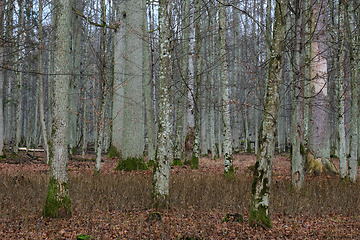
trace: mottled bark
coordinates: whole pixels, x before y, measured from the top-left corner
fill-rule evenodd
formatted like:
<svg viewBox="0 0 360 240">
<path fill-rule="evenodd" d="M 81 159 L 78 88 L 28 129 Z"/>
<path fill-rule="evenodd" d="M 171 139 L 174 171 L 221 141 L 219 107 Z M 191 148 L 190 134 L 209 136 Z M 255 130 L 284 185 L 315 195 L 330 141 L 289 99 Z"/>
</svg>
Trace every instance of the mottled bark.
<svg viewBox="0 0 360 240">
<path fill-rule="evenodd" d="M 225 176 L 233 176 L 235 171 L 233 166 L 232 143 L 231 127 L 230 114 L 230 88 L 229 81 L 230 77 L 229 70 L 229 65 L 227 60 L 226 49 L 226 10 L 225 6 L 219 6 L 219 39 L 220 49 L 221 63 L 222 61 L 221 68 L 222 100 L 222 109 L 223 131 L 223 140 L 224 162 L 224 172 Z"/>
<path fill-rule="evenodd" d="M 165 208 L 169 206 L 169 188 L 170 166 L 172 155 L 172 147 L 171 132 L 172 128 L 171 119 L 171 110 L 170 99 L 171 69 L 170 61 L 171 55 L 170 48 L 171 34 L 170 30 L 171 8 L 171 1 L 167 0 L 159 0 L 159 26 L 160 30 L 159 37 L 160 54 L 159 85 L 159 127 L 157 139 L 157 144 L 155 166 L 153 173 L 153 183 L 152 194 L 153 206 L 157 208 Z"/>
<path fill-rule="evenodd" d="M 286 23 L 286 17 L 288 0 L 277 1 L 275 9 L 275 15 L 273 31 L 273 41 L 271 45 L 271 57 L 269 60 L 268 81 L 265 99 L 265 107 L 259 135 L 259 145 L 255 167 L 252 187 L 251 208 L 250 207 L 249 221 L 252 225 L 267 227 L 272 227 L 269 211 L 269 200 L 272 168 L 275 144 L 275 136 L 277 128 L 278 111 L 280 101 L 279 92 L 282 69 L 282 59 L 284 46 Z"/>
<path fill-rule="evenodd" d="M 304 68 L 303 58 L 304 54 L 303 49 L 303 38 L 302 38 L 304 31 L 302 28 L 302 25 L 304 18 L 302 10 L 304 5 L 304 0 L 300 0 L 296 1 L 295 10 L 295 33 L 294 40 L 295 38 L 294 49 L 294 64 L 292 64 L 292 74 L 294 80 L 292 86 L 292 104 L 291 137 L 292 150 L 291 153 L 291 173 L 292 183 L 296 189 L 301 189 L 303 185 L 304 181 L 304 154 L 303 139 L 304 135 L 303 112 L 303 100 L 301 97 L 304 93 L 304 76 L 303 72 Z"/>
<path fill-rule="evenodd" d="M 58 25 L 55 34 L 56 44 L 54 65 L 55 64 L 53 103 L 53 116 L 52 133 L 49 146 L 50 170 L 49 185 L 48 192 L 43 211 L 43 216 L 48 217 L 71 216 L 71 205 L 68 180 L 67 167 L 68 160 L 67 141 L 67 133 L 69 108 L 69 89 L 70 77 L 69 73 L 70 51 L 70 32 L 71 26 L 70 22 L 71 16 L 71 5 L 69 0 L 57 0 L 57 21 Z"/>
</svg>

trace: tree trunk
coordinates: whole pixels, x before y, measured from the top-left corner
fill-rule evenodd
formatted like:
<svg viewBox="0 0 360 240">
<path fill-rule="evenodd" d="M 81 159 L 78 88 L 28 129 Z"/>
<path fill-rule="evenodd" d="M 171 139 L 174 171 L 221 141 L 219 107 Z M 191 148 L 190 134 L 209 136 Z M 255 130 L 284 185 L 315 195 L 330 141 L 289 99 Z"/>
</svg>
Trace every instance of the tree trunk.
<svg viewBox="0 0 360 240">
<path fill-rule="evenodd" d="M 39 75 L 39 80 L 38 84 L 39 90 L 39 110 L 40 116 L 41 132 L 43 141 L 43 145 L 46 155 L 46 161 L 48 165 L 49 163 L 49 149 L 48 142 L 46 125 L 45 112 L 44 90 L 43 78 L 42 57 L 43 52 L 42 50 L 43 44 L 42 39 L 43 29 L 42 24 L 43 5 L 43 1 L 39 0 L 39 24 L 38 33 L 39 45 L 38 70 L 40 74 Z"/>
<path fill-rule="evenodd" d="M 67 133 L 69 108 L 69 91 L 70 75 L 69 67 L 71 43 L 70 45 L 71 13 L 71 5 L 69 0 L 57 0 L 57 11 L 56 15 L 58 25 L 55 34 L 56 34 L 55 65 L 54 89 L 53 98 L 53 107 L 54 111 L 53 116 L 52 133 L 49 146 L 50 170 L 48 193 L 43 210 L 43 217 L 63 217 L 71 216 L 71 205 L 67 169 L 68 158 L 67 143 Z"/>
<path fill-rule="evenodd" d="M 358 150 L 359 142 L 358 135 L 359 137 L 358 128 L 359 115 L 358 110 L 358 91 L 359 75 L 360 68 L 359 63 L 360 59 L 359 56 L 360 52 L 359 41 L 360 40 L 359 33 L 359 25 L 355 25 L 360 23 L 356 23 L 356 13 L 355 15 L 356 8 L 355 1 L 348 1 L 347 15 L 346 28 L 347 32 L 346 37 L 348 40 L 348 46 L 350 46 L 350 64 L 351 98 L 351 110 L 350 129 L 350 147 L 349 170 L 349 177 L 352 182 L 355 182 L 357 177 L 357 171 L 358 161 L 357 161 L 359 154 Z"/>
<path fill-rule="evenodd" d="M 189 16 L 189 38 L 188 61 L 188 77 L 187 75 L 188 80 L 186 88 L 187 90 L 186 121 L 187 121 L 186 125 L 187 127 L 186 131 L 185 144 L 185 155 L 186 161 L 192 161 L 192 157 L 193 153 L 195 138 L 195 89 L 196 67 L 196 50 L 195 27 L 195 0 L 188 0 Z"/>
<path fill-rule="evenodd" d="M 251 207 L 249 217 L 249 222 L 255 226 L 271 227 L 271 221 L 269 213 L 269 200 L 272 168 L 275 144 L 275 138 L 280 100 L 279 96 L 280 84 L 282 74 L 282 58 L 284 46 L 286 23 L 286 17 L 288 0 L 282 0 L 277 2 L 275 9 L 275 15 L 273 31 L 273 41 L 270 49 L 272 54 L 269 60 L 269 67 L 268 72 L 269 76 L 265 98 L 265 107 L 259 137 L 259 147 L 255 167 L 252 188 Z"/>
<path fill-rule="evenodd" d="M 171 133 L 172 129 L 171 118 L 170 92 L 171 76 L 171 64 L 170 66 L 171 58 L 170 48 L 171 34 L 170 30 L 171 8 L 171 1 L 167 0 L 159 0 L 159 26 L 160 30 L 159 37 L 160 54 L 159 85 L 159 126 L 155 165 L 153 173 L 153 185 L 152 194 L 153 206 L 156 208 L 167 208 L 169 205 L 169 188 L 170 166 L 172 155 L 172 148 Z"/>
<path fill-rule="evenodd" d="M 230 77 L 226 51 L 226 10 L 225 6 L 219 5 L 219 35 L 220 53 L 222 65 L 221 66 L 222 99 L 222 109 L 223 131 L 223 139 L 224 161 L 224 172 L 225 176 L 233 177 L 235 172 L 233 165 L 232 144 L 231 128 L 230 113 L 230 90 L 229 79 Z"/>
<path fill-rule="evenodd" d="M 127 27 L 126 34 L 126 54 L 125 71 L 126 79 L 124 85 L 124 103 L 123 130 L 121 156 L 120 162 L 126 159 L 134 158 L 143 159 L 143 155 L 145 146 L 144 139 L 145 134 L 144 129 L 144 112 L 143 89 L 143 40 L 142 36 L 143 32 L 143 16 L 145 13 L 142 4 L 143 0 L 138 0 L 134 1 L 126 1 L 126 8 Z"/>
<path fill-rule="evenodd" d="M 292 183 L 298 190 L 302 188 L 304 181 L 304 154 L 302 148 L 304 132 L 303 115 L 303 111 L 301 95 L 303 95 L 304 78 L 303 69 L 304 71 L 303 56 L 303 43 L 302 38 L 304 30 L 302 30 L 302 23 L 304 18 L 302 10 L 304 1 L 302 0 L 297 0 L 295 7 L 295 35 L 294 62 L 295 62 L 292 66 L 294 81 L 292 87 L 292 96 L 293 100 L 291 125 L 292 131 L 291 136 L 292 140 L 291 165 L 291 171 Z"/>
<path fill-rule="evenodd" d="M 327 0 L 312 0 L 312 18 L 311 16 L 312 29 L 314 36 L 311 45 L 311 57 L 310 76 L 311 80 L 310 85 L 311 102 L 310 119 L 309 154 L 313 157 L 307 158 L 307 166 L 315 166 L 313 160 L 321 160 L 321 163 L 331 172 L 337 172 L 336 168 L 330 160 L 329 121 L 328 112 L 328 94 L 327 49 L 327 17 L 326 12 L 327 4 Z M 313 167 L 310 167 L 309 172 L 321 173 Z M 320 167 L 320 169 L 326 169 L 321 167 Z"/>
<path fill-rule="evenodd" d="M 147 14 L 143 14 L 143 36 L 144 34 L 143 48 L 144 62 L 143 60 L 144 68 L 144 84 L 143 82 L 144 91 L 146 118 L 147 141 L 148 145 L 147 147 L 148 151 L 148 161 L 155 161 L 156 138 L 156 134 L 154 114 L 154 110 L 152 106 L 151 90 L 152 86 L 152 74 L 150 64 L 150 59 L 149 55 L 150 45 L 149 47 L 150 40 L 148 31 L 148 27 Z M 146 12 L 146 1 L 142 0 L 143 2 L 144 11 Z"/>
<path fill-rule="evenodd" d="M 4 76 L 4 71 L 1 71 L 0 74 L 0 157 L 4 155 L 3 147 L 4 149 L 4 117 L 3 98 Z M 5 0 L 1 0 L 0 3 L 0 34 L 3 35 L 4 31 L 4 19 L 5 5 L 6 1 Z M 4 46 L 3 41 L 0 41 L 0 64 L 3 65 L 4 63 Z"/>
<path fill-rule="evenodd" d="M 124 95 L 125 73 L 125 55 L 126 43 L 125 39 L 126 33 L 126 26 L 125 1 L 119 1 L 117 7 L 117 15 L 116 17 L 117 21 L 121 23 L 119 27 L 115 33 L 114 40 L 114 74 L 113 93 L 112 126 L 112 140 L 111 147 L 110 156 L 116 156 L 120 157 L 122 148 L 123 125 L 124 103 Z"/>
<path fill-rule="evenodd" d="M 21 138 L 23 124 L 22 123 L 22 108 L 23 110 L 22 102 L 22 98 L 23 72 L 22 74 L 23 68 L 23 52 L 22 50 L 24 42 L 24 33 L 23 35 L 24 27 L 24 1 L 22 0 L 18 0 L 19 10 L 19 14 L 18 37 L 18 50 L 17 48 L 18 53 L 16 61 L 17 63 L 17 71 L 19 71 L 15 73 L 16 77 L 16 86 L 17 84 L 16 93 L 17 98 L 16 111 L 16 119 L 15 117 L 16 122 L 15 143 L 15 145 L 13 149 L 13 152 L 17 154 Z"/>
</svg>

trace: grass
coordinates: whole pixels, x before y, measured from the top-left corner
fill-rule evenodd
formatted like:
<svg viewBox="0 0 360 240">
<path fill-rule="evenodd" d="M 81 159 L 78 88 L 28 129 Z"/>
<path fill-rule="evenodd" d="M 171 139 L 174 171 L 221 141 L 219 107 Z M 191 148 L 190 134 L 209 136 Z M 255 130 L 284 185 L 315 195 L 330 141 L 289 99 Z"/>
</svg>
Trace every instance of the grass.
<svg viewBox="0 0 360 240">
<path fill-rule="evenodd" d="M 73 238 L 80 234 L 88 234 L 96 239 L 100 239 L 110 233 L 117 238 L 140 236 L 145 232 L 148 225 L 144 221 L 147 213 L 154 211 L 151 205 L 151 174 L 127 175 L 106 174 L 99 176 L 95 176 L 88 174 L 77 174 L 71 172 L 69 176 L 70 180 L 70 194 L 72 201 L 73 217 L 70 221 L 41 219 L 41 213 L 46 195 L 48 180 L 48 176 L 40 173 L 21 173 L 13 176 L 0 172 L 0 228 L 17 229 L 14 234 L 19 237 L 22 233 L 25 238 L 43 239 L 43 234 L 52 239 L 60 239 Z M 246 215 L 250 205 L 251 179 L 247 176 L 238 174 L 235 179 L 228 179 L 219 174 L 193 172 L 173 174 L 170 181 L 170 199 L 171 209 L 161 211 L 164 224 L 152 223 L 152 228 L 158 231 L 152 238 L 173 238 L 179 231 L 177 227 L 190 234 L 189 238 L 206 237 L 206 230 L 217 227 L 210 222 L 216 220 L 217 224 L 221 224 L 222 219 L 229 213 L 237 213 Z M 330 178 L 320 177 L 306 181 L 304 190 L 298 192 L 294 191 L 289 182 L 284 180 L 273 181 L 270 207 L 273 215 L 279 214 L 283 216 L 331 216 L 335 218 L 339 215 L 351 217 L 360 215 L 360 189 L 358 184 L 352 184 L 339 180 L 335 177 Z M 53 228 L 60 228 L 56 232 Z M 0 235 L 4 239 L 7 235 Z"/>
</svg>

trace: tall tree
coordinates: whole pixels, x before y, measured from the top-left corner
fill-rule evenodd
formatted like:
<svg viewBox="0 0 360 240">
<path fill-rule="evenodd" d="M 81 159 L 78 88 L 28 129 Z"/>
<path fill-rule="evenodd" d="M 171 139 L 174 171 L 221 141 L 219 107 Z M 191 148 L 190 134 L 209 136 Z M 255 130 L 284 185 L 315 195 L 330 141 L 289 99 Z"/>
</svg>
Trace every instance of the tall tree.
<svg viewBox="0 0 360 240">
<path fill-rule="evenodd" d="M 43 12 L 43 1 L 39 0 L 39 25 L 38 30 L 39 48 L 38 67 L 39 73 L 40 73 L 38 77 L 39 79 L 38 85 L 39 89 L 39 109 L 40 119 L 41 131 L 43 142 L 43 146 L 45 150 L 46 154 L 47 163 L 49 164 L 49 150 L 47 132 L 46 126 L 45 111 L 44 91 L 43 76 L 42 71 L 43 73 L 43 66 L 42 68 L 43 60 L 43 56 L 42 58 L 43 52 L 43 22 L 42 24 L 43 18 L 42 16 Z"/>
<path fill-rule="evenodd" d="M 346 4 L 346 39 L 348 39 L 347 46 L 349 46 L 350 64 L 350 74 L 351 94 L 352 102 L 351 100 L 350 133 L 350 148 L 349 171 L 349 177 L 352 182 L 355 182 L 357 177 L 357 170 L 359 153 L 358 150 L 359 142 L 358 135 L 359 137 L 358 121 L 359 123 L 358 102 L 359 99 L 358 94 L 358 89 L 360 65 L 359 66 L 360 56 L 360 49 L 359 45 L 360 39 L 359 33 L 360 23 L 356 21 L 356 8 L 357 10 L 357 15 L 359 18 L 359 5 L 356 6 L 356 1 L 347 1 Z"/>
<path fill-rule="evenodd" d="M 136 0 L 132 1 L 126 1 L 126 37 L 125 69 L 124 98 L 123 130 L 121 156 L 122 159 L 133 158 L 143 158 L 144 146 L 144 114 L 143 85 L 143 35 L 144 23 L 143 19 L 146 13 L 142 0 Z"/>
<path fill-rule="evenodd" d="M 224 172 L 225 176 L 233 176 L 235 171 L 233 166 L 232 143 L 231 125 L 230 116 L 230 82 L 229 65 L 227 60 L 226 47 L 226 10 L 225 6 L 221 5 L 219 7 L 219 40 L 220 46 L 221 66 L 222 102 L 222 109 L 223 131 L 223 139 L 224 161 Z"/>
<path fill-rule="evenodd" d="M 43 216 L 50 217 L 71 216 L 71 204 L 67 168 L 68 159 L 67 142 L 67 133 L 69 109 L 69 94 L 70 72 L 69 66 L 71 46 L 70 38 L 71 22 L 71 7 L 70 0 L 57 0 L 56 14 L 57 22 L 57 27 L 55 33 L 56 46 L 55 51 L 55 59 L 54 61 L 55 67 L 53 101 L 53 121 L 49 149 L 50 167 L 48 192 L 43 211 Z"/>
<path fill-rule="evenodd" d="M 270 48 L 271 53 L 269 61 L 268 72 L 268 81 L 266 89 L 265 102 L 261 127 L 259 134 L 259 144 L 253 178 L 251 204 L 249 219 L 249 222 L 255 225 L 267 227 L 272 227 L 269 211 L 269 200 L 272 168 L 275 144 L 275 136 L 277 128 L 277 123 L 280 100 L 279 96 L 280 90 L 280 85 L 282 74 L 282 62 L 285 37 L 287 6 L 289 0 L 280 0 L 276 2 L 273 31 L 273 39 Z"/>
<path fill-rule="evenodd" d="M 96 157 L 95 173 L 99 173 L 101 166 L 101 159 L 102 153 L 104 146 L 105 131 L 107 130 L 107 127 L 105 115 L 108 90 L 108 83 L 109 79 L 107 59 L 108 58 L 107 53 L 107 37 L 106 18 L 106 7 L 105 0 L 101 0 L 101 21 L 103 26 L 101 30 L 100 45 L 100 50 L 101 54 L 99 67 L 100 73 L 100 80 L 101 78 L 100 85 L 101 83 L 100 90 L 100 108 L 98 112 L 97 127 Z"/>
<path fill-rule="evenodd" d="M 4 77 L 4 70 L 0 71 L 0 156 L 4 155 L 3 149 L 4 145 L 4 118 L 3 97 Z M 0 3 L 0 33 L 1 39 L 3 39 L 4 29 L 4 16 L 6 0 L 1 0 Z M 0 41 L 0 64 L 3 65 L 4 57 L 4 45 L 3 41 Z"/>
<path fill-rule="evenodd" d="M 19 12 L 18 27 L 17 31 L 18 35 L 18 37 L 17 60 L 16 58 L 17 65 L 17 69 L 16 67 L 17 72 L 15 73 L 16 77 L 16 84 L 17 86 L 16 91 L 17 97 L 16 102 L 17 100 L 16 109 L 16 117 L 15 119 L 16 123 L 15 140 L 14 153 L 17 153 L 21 139 L 22 127 L 23 127 L 22 120 L 22 108 L 23 110 L 22 101 L 23 78 L 23 64 L 24 60 L 23 57 L 24 37 L 24 1 L 22 0 L 18 0 Z"/>
<path fill-rule="evenodd" d="M 310 132 L 308 148 L 310 153 L 306 161 L 312 161 L 315 159 L 321 159 L 321 164 L 331 171 L 335 171 L 335 167 L 330 160 L 329 121 L 328 110 L 328 73 L 327 69 L 328 67 L 327 24 L 327 0 L 312 0 L 311 4 L 312 8 L 311 25 L 313 36 L 311 43 L 310 57 L 311 61 L 310 72 L 310 89 L 311 99 L 310 122 Z M 314 164 L 310 164 L 310 166 L 314 166 Z M 314 168 L 309 171 L 316 170 Z"/>
<path fill-rule="evenodd" d="M 153 181 L 152 198 L 154 207 L 163 208 L 168 207 L 169 203 L 169 188 L 170 166 L 172 158 L 172 147 L 171 132 L 172 130 L 171 115 L 172 114 L 169 95 L 170 91 L 171 77 L 171 54 L 170 50 L 172 37 L 170 26 L 171 14 L 171 0 L 159 0 L 159 26 L 160 30 L 159 35 L 160 57 L 159 74 L 159 128 L 157 138 L 157 143 L 155 163 L 155 167 L 153 171 Z"/>
<path fill-rule="evenodd" d="M 292 65 L 292 68 L 294 80 L 292 86 L 292 91 L 293 99 L 291 127 L 292 127 L 292 137 L 291 144 L 292 142 L 291 155 L 291 170 L 292 182 L 295 187 L 299 189 L 303 186 L 304 180 L 304 163 L 303 154 L 301 150 L 303 143 L 304 130 L 303 117 L 303 102 L 300 95 L 303 95 L 304 78 L 303 69 L 304 71 L 303 56 L 304 56 L 303 39 L 304 34 L 303 23 L 305 19 L 303 10 L 305 0 L 294 0 L 295 8 L 295 21 L 294 40 L 295 38 L 294 46 L 294 50 L 293 57 L 294 61 Z"/>
</svg>

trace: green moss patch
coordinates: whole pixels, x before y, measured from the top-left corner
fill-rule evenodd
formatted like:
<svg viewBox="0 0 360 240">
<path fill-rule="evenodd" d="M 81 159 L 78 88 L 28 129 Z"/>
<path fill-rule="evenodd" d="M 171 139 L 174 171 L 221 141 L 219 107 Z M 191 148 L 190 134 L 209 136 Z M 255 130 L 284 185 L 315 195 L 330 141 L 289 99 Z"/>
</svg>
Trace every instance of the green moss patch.
<svg viewBox="0 0 360 240">
<path fill-rule="evenodd" d="M 113 158 L 115 157 L 120 158 L 121 156 L 120 152 L 112 145 L 111 145 L 108 156 L 108 158 Z"/>
<path fill-rule="evenodd" d="M 120 159 L 118 164 L 115 170 L 122 170 L 126 171 L 139 170 L 147 170 L 149 169 L 145 162 L 143 158 L 127 158 L 125 159 Z"/>
<path fill-rule="evenodd" d="M 54 218 L 61 217 L 71 217 L 71 202 L 69 192 L 69 187 L 67 182 L 62 183 L 57 180 L 53 177 L 51 177 L 49 181 L 48 193 L 42 213 L 43 216 L 46 217 Z"/>
</svg>

